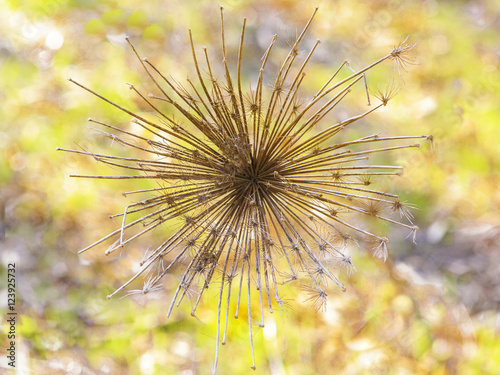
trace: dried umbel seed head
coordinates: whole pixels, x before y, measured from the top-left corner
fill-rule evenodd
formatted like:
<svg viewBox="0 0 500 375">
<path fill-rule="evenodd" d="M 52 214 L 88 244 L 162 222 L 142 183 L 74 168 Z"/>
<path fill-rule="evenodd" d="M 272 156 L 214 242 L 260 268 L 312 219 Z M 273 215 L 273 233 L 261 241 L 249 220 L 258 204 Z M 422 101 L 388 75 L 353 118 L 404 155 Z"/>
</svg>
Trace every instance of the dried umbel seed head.
<svg viewBox="0 0 500 375">
<path fill-rule="evenodd" d="M 222 60 L 224 76 L 215 77 L 208 49 L 203 49 L 200 59 L 189 31 L 196 80 L 190 78 L 185 86 L 163 73 L 150 60 L 142 59 L 130 41 L 131 48 L 158 92 L 146 95 L 130 84 L 130 88 L 155 113 L 151 118 L 133 112 L 71 79 L 77 85 L 131 116 L 134 123 L 144 129 L 140 134 L 94 120 L 90 121 L 114 132 L 106 135 L 124 146 L 149 154 L 149 158 L 129 158 L 65 149 L 64 151 L 87 155 L 115 168 L 122 168 L 129 173 L 119 176 L 74 175 L 76 177 L 122 179 L 147 179 L 160 183 L 160 187 L 130 191 L 123 194 L 146 196 L 124 209 L 121 227 L 81 251 L 86 251 L 106 241 L 113 242 L 105 254 L 124 249 L 132 241 L 174 221 L 175 229 L 163 242 L 145 252 L 138 271 L 109 297 L 121 291 L 135 280 L 144 277 L 144 287 L 126 294 L 147 293 L 159 289 L 162 278 L 176 269 L 182 270 L 168 313 L 185 298 L 190 300 L 194 317 L 205 288 L 218 289 L 216 367 L 220 342 L 225 343 L 230 315 L 237 317 L 246 300 L 250 342 L 253 357 L 253 321 L 264 325 L 264 305 L 272 312 L 284 304 L 279 285 L 284 282 L 298 282 L 316 309 L 325 308 L 329 283 L 346 290 L 336 273 L 351 274 L 355 269 L 348 251 L 349 244 L 357 243 L 355 237 L 365 237 L 374 256 L 387 259 L 389 240 L 359 226 L 357 217 L 384 221 L 416 233 L 412 215 L 397 195 L 373 188 L 375 179 L 401 175 L 401 167 L 366 163 L 373 154 L 420 146 L 419 141 L 432 139 L 428 136 L 404 136 L 390 137 L 371 135 L 340 142 L 338 135 L 381 107 L 386 106 L 397 90 L 394 86 L 378 93 L 379 104 L 340 122 L 317 127 L 350 94 L 355 84 L 363 85 L 366 72 L 387 60 L 393 60 L 398 71 L 411 61 L 407 55 L 414 45 L 403 43 L 375 62 L 339 80 L 336 76 L 349 65 L 345 61 L 311 98 L 301 92 L 307 65 L 319 42 L 304 56 L 298 50 L 316 13 L 317 7 L 302 32 L 293 39 L 287 38 L 290 51 L 281 64 L 272 83 L 267 86 L 263 77 L 278 37 L 274 36 L 264 54 L 254 86 L 244 92 L 241 73 L 246 24 L 244 19 L 235 72 L 228 65 L 222 9 Z M 236 301 L 236 313 L 229 314 L 231 300 Z M 143 216 L 133 220 L 129 219 L 131 213 Z"/>
</svg>

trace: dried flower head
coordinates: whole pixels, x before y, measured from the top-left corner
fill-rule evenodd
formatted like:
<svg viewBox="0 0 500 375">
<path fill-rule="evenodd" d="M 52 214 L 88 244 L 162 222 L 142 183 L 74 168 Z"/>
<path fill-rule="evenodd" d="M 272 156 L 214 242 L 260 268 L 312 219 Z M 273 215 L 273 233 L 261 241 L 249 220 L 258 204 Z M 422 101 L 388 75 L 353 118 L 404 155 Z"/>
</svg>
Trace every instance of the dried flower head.
<svg viewBox="0 0 500 375">
<path fill-rule="evenodd" d="M 345 246 L 358 235 L 366 237 L 375 256 L 386 259 L 388 255 L 387 239 L 361 227 L 356 218 L 361 217 L 388 222 L 416 233 L 411 214 L 398 196 L 372 188 L 373 179 L 401 175 L 401 166 L 367 164 L 371 155 L 420 146 L 417 140 L 430 138 L 425 136 L 407 136 L 387 137 L 372 135 L 346 141 L 339 141 L 339 134 L 387 103 L 397 90 L 393 86 L 377 96 L 381 102 L 362 113 L 328 126 L 318 127 L 329 113 L 351 93 L 353 86 L 365 78 L 365 73 L 386 60 L 393 60 L 398 70 L 411 62 L 406 55 L 415 45 L 402 43 L 381 59 L 337 81 L 338 74 L 348 63 L 344 62 L 311 98 L 300 91 L 308 62 L 320 41 L 305 55 L 297 52 L 316 13 L 317 7 L 303 31 L 292 40 L 287 39 L 290 50 L 269 86 L 264 81 L 264 73 L 278 37 L 274 36 L 264 54 L 255 85 L 244 93 L 241 74 L 246 19 L 243 23 L 235 74 L 228 66 L 223 17 L 221 7 L 223 77 L 215 76 L 208 50 L 204 48 L 201 60 L 196 52 L 190 30 L 189 35 L 196 76 L 183 85 L 163 73 L 149 60 L 141 57 L 130 41 L 130 45 L 158 93 L 146 95 L 133 86 L 129 86 L 157 116 L 150 118 L 133 112 L 71 79 L 77 85 L 129 115 L 145 131 L 136 133 L 92 119 L 88 120 L 112 131 L 105 134 L 122 145 L 149 154 L 151 158 L 129 158 L 67 149 L 63 151 L 88 155 L 103 163 L 124 169 L 127 174 L 116 176 L 75 175 L 73 177 L 123 179 L 147 179 L 162 184 L 155 188 L 130 191 L 126 195 L 146 195 L 115 216 L 122 219 L 121 227 L 81 251 L 86 251 L 106 241 L 112 242 L 105 254 L 110 254 L 155 229 L 176 224 L 175 231 L 160 244 L 145 253 L 138 271 L 109 297 L 115 295 L 141 276 L 146 278 L 144 287 L 127 294 L 146 293 L 157 290 L 163 276 L 178 269 L 182 270 L 168 313 L 185 298 L 190 300 L 194 317 L 204 291 L 209 287 L 218 289 L 217 338 L 214 372 L 217 366 L 219 343 L 225 343 L 230 309 L 236 317 L 245 304 L 247 309 L 250 344 L 253 352 L 252 321 L 264 325 L 264 305 L 271 311 L 283 304 L 279 283 L 304 280 L 301 285 L 316 309 L 324 308 L 327 299 L 326 284 L 330 282 L 345 290 L 340 280 L 326 265 L 333 262 L 337 271 L 351 274 L 355 268 Z M 407 223 L 388 217 L 392 211 Z M 183 125 L 169 113 L 175 113 L 183 120 Z"/>
<path fill-rule="evenodd" d="M 408 37 L 396 47 L 393 48 L 391 52 L 391 59 L 394 60 L 394 69 L 397 70 L 398 74 L 401 74 L 401 69 L 405 71 L 406 65 L 416 65 L 414 59 L 410 56 L 410 52 L 414 50 L 416 43 L 406 43 L 410 36 L 406 36 Z"/>
</svg>

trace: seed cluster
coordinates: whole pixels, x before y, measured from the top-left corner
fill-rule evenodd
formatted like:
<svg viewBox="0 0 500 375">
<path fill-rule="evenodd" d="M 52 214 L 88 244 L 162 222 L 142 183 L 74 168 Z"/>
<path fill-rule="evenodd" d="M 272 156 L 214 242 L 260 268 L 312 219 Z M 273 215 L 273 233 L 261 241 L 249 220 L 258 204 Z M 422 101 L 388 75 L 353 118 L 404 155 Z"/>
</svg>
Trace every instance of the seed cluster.
<svg viewBox="0 0 500 375">
<path fill-rule="evenodd" d="M 81 251 L 85 251 L 107 240 L 116 240 L 105 253 L 112 253 L 137 238 L 167 223 L 175 223 L 176 229 L 162 244 L 144 253 L 138 272 L 113 295 L 141 276 L 146 278 L 144 288 L 127 294 L 158 291 L 163 276 L 177 268 L 183 270 L 168 313 L 186 297 L 191 303 L 193 317 L 205 289 L 218 288 L 216 364 L 220 344 L 226 342 L 229 313 L 237 318 L 246 303 L 250 342 L 253 354 L 252 325 L 264 326 L 264 305 L 271 311 L 286 304 L 279 291 L 279 283 L 298 280 L 316 309 L 324 308 L 327 298 L 327 284 L 330 280 L 341 289 L 345 289 L 334 270 L 350 275 L 355 269 L 347 250 L 358 234 L 366 237 L 374 256 L 386 259 L 388 239 L 370 232 L 352 221 L 353 213 L 407 228 L 412 235 L 416 233 L 409 207 L 396 195 L 371 188 L 374 177 L 400 175 L 400 166 L 367 164 L 371 155 L 404 148 L 419 147 L 422 140 L 432 140 L 430 136 L 409 136 L 387 137 L 371 135 L 347 141 L 337 141 L 339 133 L 388 103 L 397 90 L 393 85 L 375 95 L 381 102 L 365 112 L 317 130 L 326 117 L 351 92 L 354 85 L 366 79 L 365 72 L 386 60 L 393 60 L 398 71 L 412 62 L 408 54 L 415 45 L 403 42 L 382 58 L 343 79 L 336 79 L 349 63 L 344 62 L 314 96 L 306 100 L 300 94 L 306 67 L 319 42 L 303 58 L 299 58 L 299 47 L 316 13 L 316 9 L 302 32 L 289 45 L 291 49 L 268 89 L 263 75 L 278 37 L 274 36 L 265 52 L 255 85 L 244 94 L 242 87 L 241 68 L 246 19 L 242 28 L 235 81 L 228 66 L 224 33 L 223 11 L 221 7 L 222 35 L 223 77 L 215 77 L 207 49 L 203 49 L 202 59 L 196 54 L 190 30 L 189 35 L 197 79 L 187 79 L 188 88 L 165 75 L 148 60 L 141 58 L 133 45 L 129 43 L 158 92 L 146 96 L 130 84 L 131 89 L 156 113 L 157 119 L 151 120 L 129 110 L 71 79 L 70 81 L 132 116 L 133 122 L 143 128 L 149 137 L 92 119 L 88 120 L 113 132 L 104 134 L 122 145 L 149 154 L 152 158 L 128 158 L 74 150 L 63 150 L 88 155 L 103 163 L 139 173 L 120 176 L 75 175 L 76 177 L 137 179 L 144 178 L 157 182 L 159 187 L 133 191 L 124 194 L 151 194 L 146 198 L 129 205 L 122 214 L 122 227 Z M 174 111 L 189 125 L 184 125 L 172 116 Z M 392 213 L 399 213 L 401 221 L 388 217 Z M 140 218 L 128 222 L 130 214 L 139 214 Z M 128 236 L 135 227 L 141 229 Z"/>
</svg>

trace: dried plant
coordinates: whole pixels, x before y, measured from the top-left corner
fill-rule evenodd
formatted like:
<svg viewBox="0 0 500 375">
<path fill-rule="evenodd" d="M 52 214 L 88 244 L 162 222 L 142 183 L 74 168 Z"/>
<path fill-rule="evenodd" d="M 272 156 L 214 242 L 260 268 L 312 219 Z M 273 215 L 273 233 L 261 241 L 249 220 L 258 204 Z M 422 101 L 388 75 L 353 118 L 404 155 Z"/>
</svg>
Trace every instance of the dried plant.
<svg viewBox="0 0 500 375">
<path fill-rule="evenodd" d="M 408 56 L 414 45 L 402 43 L 377 61 L 336 81 L 342 68 L 350 66 L 345 61 L 310 99 L 306 99 L 299 89 L 305 78 L 305 69 L 319 41 L 305 57 L 300 57 L 299 48 L 318 8 L 295 40 L 286 39 L 290 49 L 269 88 L 264 81 L 264 73 L 278 37 L 274 36 L 265 52 L 255 85 L 244 94 L 241 75 L 246 19 L 241 32 L 235 79 L 227 61 L 223 14 L 221 7 L 223 77 L 215 77 L 207 49 L 203 49 L 203 65 L 195 51 L 191 30 L 189 36 L 197 80 L 188 79 L 186 87 L 163 73 L 149 60 L 140 56 L 130 41 L 131 47 L 158 93 L 145 95 L 130 84 L 131 89 L 157 114 L 157 120 L 149 119 L 131 111 L 71 79 L 70 81 L 131 116 L 134 123 L 145 130 L 140 134 L 92 119 L 88 120 L 112 131 L 107 136 L 125 146 L 149 154 L 152 158 L 128 158 L 67 149 L 63 151 L 88 155 L 103 163 L 137 173 L 117 176 L 75 175 L 73 177 L 123 179 L 148 179 L 159 183 L 159 187 L 133 191 L 124 194 L 153 194 L 125 207 L 120 228 L 82 250 L 84 252 L 108 240 L 115 241 L 105 253 L 111 253 L 153 230 L 173 223 L 177 226 L 173 233 L 155 248 L 146 252 L 135 275 L 108 297 L 113 296 L 140 277 L 146 277 L 145 287 L 127 294 L 144 293 L 157 290 L 162 277 L 178 268 L 182 270 L 168 313 L 185 298 L 190 300 L 194 317 L 204 290 L 210 287 L 218 289 L 217 338 L 214 373 L 218 362 L 219 343 L 226 344 L 229 314 L 238 317 L 245 303 L 254 368 L 252 321 L 264 325 L 264 305 L 271 311 L 285 304 L 279 290 L 279 283 L 298 280 L 316 309 L 323 308 L 327 299 L 328 281 L 346 290 L 332 269 L 351 275 L 355 268 L 345 246 L 359 235 L 365 238 L 374 256 L 386 259 L 388 255 L 387 238 L 378 236 L 359 224 L 358 216 L 384 221 L 407 229 L 413 235 L 418 228 L 411 222 L 413 216 L 397 195 L 372 189 L 373 178 L 401 175 L 400 166 L 367 164 L 371 155 L 420 146 L 419 140 L 431 139 L 425 136 L 407 136 L 387 137 L 372 135 L 341 142 L 338 135 L 389 102 L 398 89 L 393 85 L 375 96 L 381 101 L 363 113 L 322 128 L 317 127 L 350 93 L 354 85 L 365 78 L 365 73 L 386 60 L 393 60 L 397 72 L 413 61 Z M 162 109 L 162 105 L 170 106 L 168 113 L 177 112 L 187 125 L 182 124 Z M 130 214 L 140 214 L 140 219 L 128 220 Z M 403 222 L 388 217 L 395 212 Z"/>
</svg>

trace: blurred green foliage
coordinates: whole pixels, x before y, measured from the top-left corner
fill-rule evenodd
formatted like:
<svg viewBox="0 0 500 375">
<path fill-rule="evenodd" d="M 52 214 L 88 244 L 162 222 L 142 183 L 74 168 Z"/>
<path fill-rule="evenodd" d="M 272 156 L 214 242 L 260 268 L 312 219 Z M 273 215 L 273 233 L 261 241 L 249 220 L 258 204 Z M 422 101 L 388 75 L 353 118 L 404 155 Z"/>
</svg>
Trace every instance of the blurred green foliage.
<svg viewBox="0 0 500 375">
<path fill-rule="evenodd" d="M 67 82 L 69 75 L 109 98 L 142 111 L 125 84 L 146 85 L 144 75 L 122 36 L 129 35 L 136 46 L 167 73 L 181 80 L 192 71 L 186 28 L 191 28 L 198 47 L 205 45 L 216 52 L 219 47 L 218 1 L 141 1 L 11 0 L 0 5 L 4 21 L 0 25 L 0 199 L 6 206 L 7 237 L 2 243 L 2 280 L 6 280 L 6 263 L 16 261 L 18 273 L 18 367 L 42 374 L 207 374 L 215 348 L 215 298 L 204 299 L 198 321 L 189 316 L 189 303 L 184 303 L 166 320 L 170 292 L 106 300 L 106 296 L 128 278 L 132 263 L 127 257 L 104 258 L 102 248 L 78 257 L 77 251 L 119 226 L 106 216 L 120 212 L 129 200 L 119 193 L 141 187 L 115 181 L 98 182 L 68 178 L 69 173 L 109 174 L 109 170 L 89 159 L 55 151 L 57 147 L 80 148 L 128 155 L 129 151 L 98 135 L 84 123 L 88 116 L 128 128 L 130 119 Z M 419 207 L 416 222 L 423 228 L 417 247 L 428 256 L 442 246 L 453 244 L 453 231 L 477 223 L 500 226 L 500 149 L 498 145 L 500 89 L 500 3 L 493 1 L 322 1 L 309 39 L 320 38 L 324 42 L 308 84 L 317 88 L 345 58 L 357 69 L 387 52 L 407 36 L 418 43 L 417 64 L 403 73 L 402 91 L 386 109 L 369 119 L 374 131 L 389 134 L 434 134 L 436 148 L 394 155 L 405 167 L 405 174 L 390 186 Z M 500 344 L 494 322 L 498 312 L 494 308 L 476 313 L 466 309 L 455 289 L 461 282 L 456 276 L 447 284 L 431 282 L 397 261 L 382 263 L 363 253 L 354 254 L 357 273 L 347 281 L 348 293 L 329 295 L 327 311 L 316 313 L 295 288 L 286 289 L 290 298 L 296 297 L 289 310 L 270 317 L 266 328 L 254 331 L 258 374 L 496 374 L 500 366 Z M 305 24 L 315 4 L 308 0 L 239 1 L 224 0 L 230 48 L 236 51 L 242 18 L 248 16 L 248 29 L 256 31 L 246 44 L 253 60 L 258 61 L 272 34 L 293 34 Z M 250 372 L 251 359 L 247 341 L 248 328 L 242 319 L 231 326 L 228 344 L 221 348 L 220 374 L 242 374 Z M 373 72 L 368 78 L 371 90 L 399 77 L 390 66 Z M 394 259 L 417 250 L 401 240 L 392 249 Z M 139 243 L 125 251 L 138 256 L 149 244 Z M 5 333 L 7 325 L 2 321 L 2 354 L 6 346 Z M 177 282 L 173 276 L 163 282 L 167 288 Z M 499 252 L 494 246 L 484 251 Z"/>
</svg>

